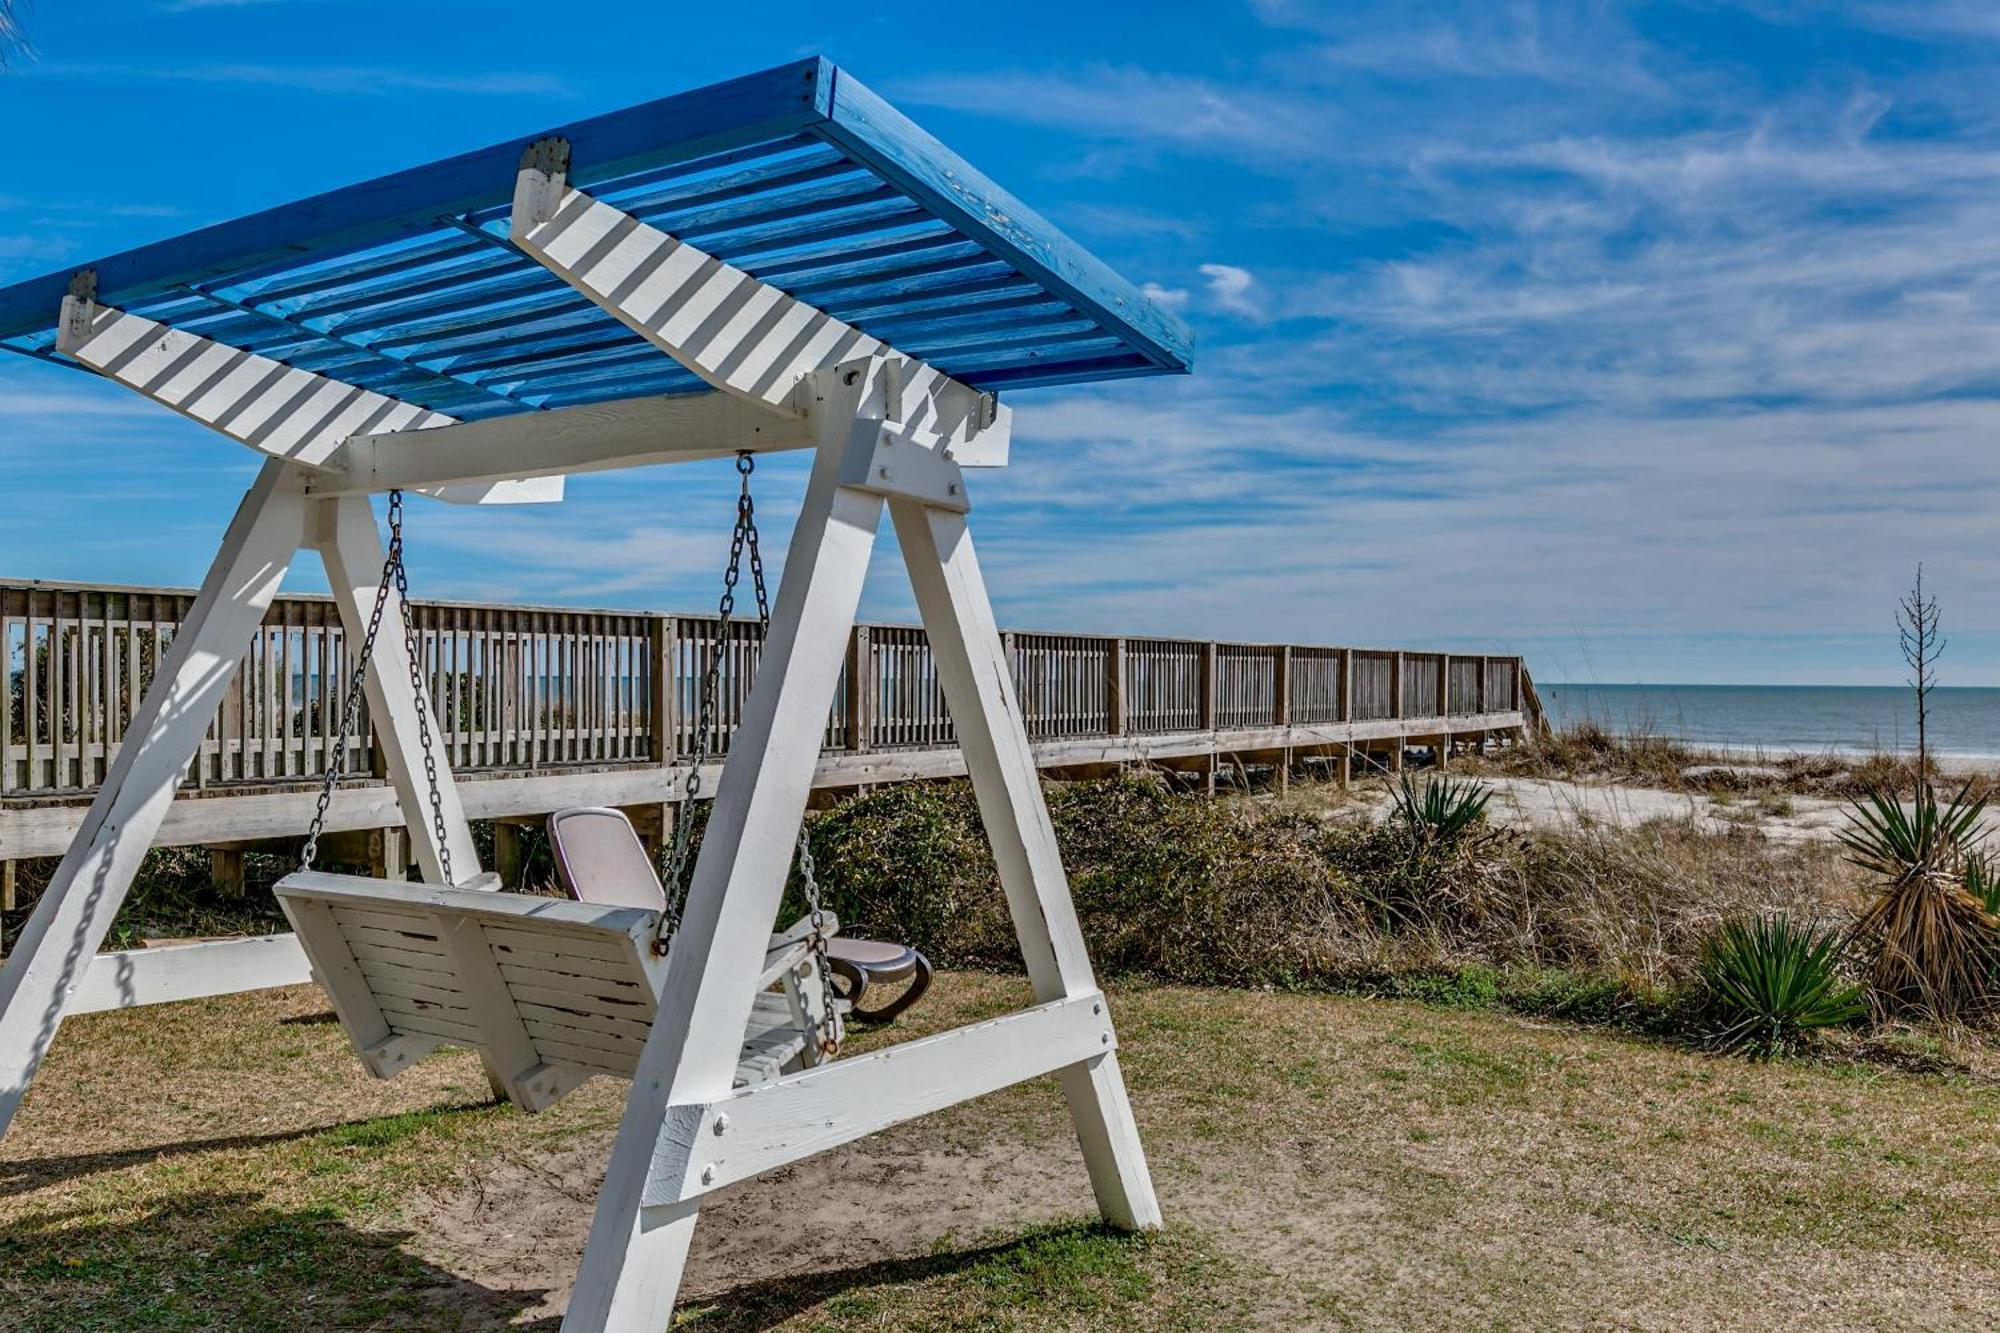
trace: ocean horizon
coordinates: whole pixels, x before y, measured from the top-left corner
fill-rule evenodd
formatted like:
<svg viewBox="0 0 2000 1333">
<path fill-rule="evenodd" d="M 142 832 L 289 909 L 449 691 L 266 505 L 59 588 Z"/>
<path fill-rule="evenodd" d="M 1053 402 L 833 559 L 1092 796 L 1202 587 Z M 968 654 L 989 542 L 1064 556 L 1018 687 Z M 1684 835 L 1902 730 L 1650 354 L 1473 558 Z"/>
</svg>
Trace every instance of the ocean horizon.
<svg viewBox="0 0 2000 1333">
<path fill-rule="evenodd" d="M 1664 685 L 1536 684 L 1551 722 L 1559 727 L 1591 721 L 1621 735 L 1656 735 L 1700 746 L 1796 751 L 1866 752 L 1911 750 L 1915 747 L 1916 726 L 1912 692 L 1905 686 Z M 1931 750 L 1941 757 L 2000 760 L 2000 687 L 1938 687 L 1931 695 L 1929 729 Z"/>
</svg>

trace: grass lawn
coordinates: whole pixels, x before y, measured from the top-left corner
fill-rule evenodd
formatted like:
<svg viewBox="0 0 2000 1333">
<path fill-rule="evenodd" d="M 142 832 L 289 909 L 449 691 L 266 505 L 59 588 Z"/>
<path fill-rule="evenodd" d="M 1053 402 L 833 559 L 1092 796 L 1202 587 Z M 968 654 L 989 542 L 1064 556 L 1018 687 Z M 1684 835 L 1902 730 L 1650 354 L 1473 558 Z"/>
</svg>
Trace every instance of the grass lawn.
<svg viewBox="0 0 2000 1333">
<path fill-rule="evenodd" d="M 2000 1088 L 1867 1066 L 1751 1063 L 1503 1016 L 1340 998 L 1149 987 L 1114 992 L 1127 1068 L 1170 1227 L 1141 1241 L 1096 1230 L 1080 1161 L 1052 1082 L 1040 1080 L 727 1191 L 703 1214 L 681 1319 L 692 1329 L 1071 1329 L 1708 1327 L 1989 1327 L 2000 1321 Z M 314 989 L 298 989 L 72 1020 L 0 1153 L 0 1329 L 555 1328 L 623 1097 L 623 1084 L 600 1079 L 540 1118 L 489 1105 L 476 1060 L 444 1052 L 389 1084 L 363 1076 Z M 1018 979 L 956 972 L 897 1031 L 908 1036 L 1016 1007 L 1026 999 Z"/>
</svg>

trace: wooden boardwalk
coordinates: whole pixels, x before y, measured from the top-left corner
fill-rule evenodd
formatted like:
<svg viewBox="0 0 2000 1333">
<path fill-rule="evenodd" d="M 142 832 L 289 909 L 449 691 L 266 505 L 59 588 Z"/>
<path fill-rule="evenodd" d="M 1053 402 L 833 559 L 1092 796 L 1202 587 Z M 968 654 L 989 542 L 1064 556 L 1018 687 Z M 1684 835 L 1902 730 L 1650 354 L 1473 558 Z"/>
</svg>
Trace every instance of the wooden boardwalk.
<svg viewBox="0 0 2000 1333">
<path fill-rule="evenodd" d="M 1444 747 L 1515 735 L 1536 720 L 1532 686 L 1518 657 L 1013 631 L 1005 636 L 1028 731 L 1043 768 L 1088 771 L 1137 761 L 1213 774 L 1218 764 L 1269 767 L 1280 784 L 1299 765 L 1321 765 L 1343 778 L 1357 760 L 1399 768 L 1406 746 Z M 714 634 L 713 616 L 420 601 L 412 605 L 448 757 L 472 818 L 519 822 L 576 803 L 627 807 L 657 837 L 670 821 L 696 752 L 696 692 Z M 194 598 L 187 590 L 0 581 L 0 866 L 65 850 L 162 652 Z M 160 843 L 235 848 L 300 835 L 336 736 L 352 657 L 330 598 L 281 597 L 255 638 L 162 830 Z M 831 790 L 964 772 L 923 630 L 870 623 L 855 630 L 827 723 L 816 785 Z M 401 815 L 363 730 L 328 819 L 329 829 L 371 838 L 372 859 L 396 865 Z M 762 647 L 757 625 L 734 622 L 723 659 L 714 757 L 725 755 Z M 0 868 L 2 894 L 11 905 L 12 873 Z"/>
</svg>

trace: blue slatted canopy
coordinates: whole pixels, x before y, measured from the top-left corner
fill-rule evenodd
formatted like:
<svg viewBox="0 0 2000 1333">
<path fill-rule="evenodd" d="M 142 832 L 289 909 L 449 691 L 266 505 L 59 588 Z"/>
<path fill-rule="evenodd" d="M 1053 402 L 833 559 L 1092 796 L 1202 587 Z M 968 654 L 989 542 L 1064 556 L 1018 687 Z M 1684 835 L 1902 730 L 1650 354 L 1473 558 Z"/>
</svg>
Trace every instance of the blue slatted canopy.
<svg viewBox="0 0 2000 1333">
<path fill-rule="evenodd" d="M 251 215 L 94 262 L 101 303 L 466 420 L 707 387 L 512 246 L 506 239 L 512 192 L 523 148 L 548 134 L 570 141 L 572 184 L 983 390 L 1188 371 L 1191 334 L 1133 287 L 830 62 L 816 58 L 641 105 Z M 59 304 L 75 268 L 0 290 L 0 346 L 53 360 Z"/>
</svg>

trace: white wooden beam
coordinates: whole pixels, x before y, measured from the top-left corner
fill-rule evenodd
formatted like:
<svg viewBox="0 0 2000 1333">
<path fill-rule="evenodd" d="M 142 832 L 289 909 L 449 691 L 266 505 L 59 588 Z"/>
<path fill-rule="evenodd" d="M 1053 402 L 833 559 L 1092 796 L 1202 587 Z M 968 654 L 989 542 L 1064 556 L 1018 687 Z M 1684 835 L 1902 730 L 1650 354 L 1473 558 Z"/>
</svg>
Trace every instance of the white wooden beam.
<svg viewBox="0 0 2000 1333">
<path fill-rule="evenodd" d="M 353 435 L 422 431 L 455 424 L 456 418 L 421 407 L 97 303 L 78 292 L 64 298 L 56 347 L 79 363 L 262 454 L 316 470 L 329 468 L 343 441 Z M 525 481 L 488 476 L 469 486 L 440 487 L 424 492 L 446 502 L 474 504 L 555 502 L 563 497 L 560 477 Z"/>
<path fill-rule="evenodd" d="M 233 347 L 73 295 L 64 300 L 58 351 L 143 395 L 262 453 L 310 468 L 325 468 L 342 440 L 354 434 L 425 429 L 454 423 L 455 418 Z"/>
<path fill-rule="evenodd" d="M 974 788 L 1035 994 L 1043 1003 L 1099 991 L 1076 914 L 1001 639 L 963 515 L 910 499 L 891 499 L 890 511 L 961 749 Z M 1129 1229 L 1158 1227 L 1161 1215 L 1115 1053 L 1064 1070 L 1062 1081 L 1101 1213 L 1107 1222 Z"/>
<path fill-rule="evenodd" d="M 821 735 L 874 545 L 883 501 L 837 485 L 847 440 L 828 427 L 793 534 L 759 669 L 718 786 L 655 1022 L 638 1064 L 564 1326 L 566 1330 L 655 1331 L 666 1322 L 680 1281 L 695 1218 L 693 1208 L 645 1209 L 647 1178 L 683 1169 L 667 1119 L 675 1108 L 700 1107 L 727 1096 L 753 998 L 750 982 L 760 973 L 818 756 Z M 876 386 L 858 381 L 840 386 L 852 405 Z"/>
<path fill-rule="evenodd" d="M 666 1120 L 680 1132 L 692 1131 L 683 1174 L 649 1179 L 645 1203 L 650 1206 L 674 1205 L 890 1127 L 1052 1071 L 1097 1060 L 1115 1048 L 1115 1038 L 1102 997 L 1085 994 L 826 1065 L 769 1083 L 742 1088 L 690 1116 L 674 1112 Z"/>
<path fill-rule="evenodd" d="M 436 722 L 427 692 L 414 687 L 401 600 L 392 593 L 384 607 L 365 686 L 370 718 L 426 883 L 468 885 L 481 876 L 478 855 L 451 770 L 443 732 Z M 363 644 L 385 564 L 385 551 L 370 502 L 362 496 L 313 501 L 309 538 L 320 552 L 349 644 Z M 427 757 L 420 738 L 426 728 L 431 736 L 431 754 Z M 435 773 L 438 808 L 433 810 L 431 772 Z M 452 876 L 443 874 L 444 855 L 449 856 Z M 442 823 L 445 840 L 440 844 L 437 826 Z M 417 675 L 427 676 L 418 662 Z"/>
<path fill-rule="evenodd" d="M 64 1009 L 67 1016 L 307 983 L 312 979 L 310 967 L 296 937 L 290 933 L 233 939 L 209 940 L 95 954 Z"/>
<path fill-rule="evenodd" d="M 811 447 L 818 428 L 814 419 L 773 411 L 720 391 L 622 400 L 422 429 L 351 436 L 329 461 L 335 472 L 312 479 L 308 489 L 315 495 L 373 492 L 585 472 L 727 456 L 741 451 L 764 452 Z"/>
<path fill-rule="evenodd" d="M 992 395 L 980 392 L 721 260 L 567 184 L 568 147 L 559 140 L 542 140 L 526 151 L 517 183 L 510 233 L 515 244 L 617 319 L 718 389 L 781 411 L 806 412 L 805 382 L 813 373 L 863 357 L 892 357 L 904 362 L 896 392 L 902 405 L 888 416 L 942 437 L 966 466 L 1004 466 L 1008 444 L 1007 410 Z"/>
<path fill-rule="evenodd" d="M 4 1132 L 113 920 L 234 674 L 244 648 L 260 625 L 304 536 L 305 506 L 299 469 L 275 460 L 266 464 L 239 506 L 205 581 L 140 704 L 82 826 L 0 972 L 0 1134 Z"/>
</svg>

